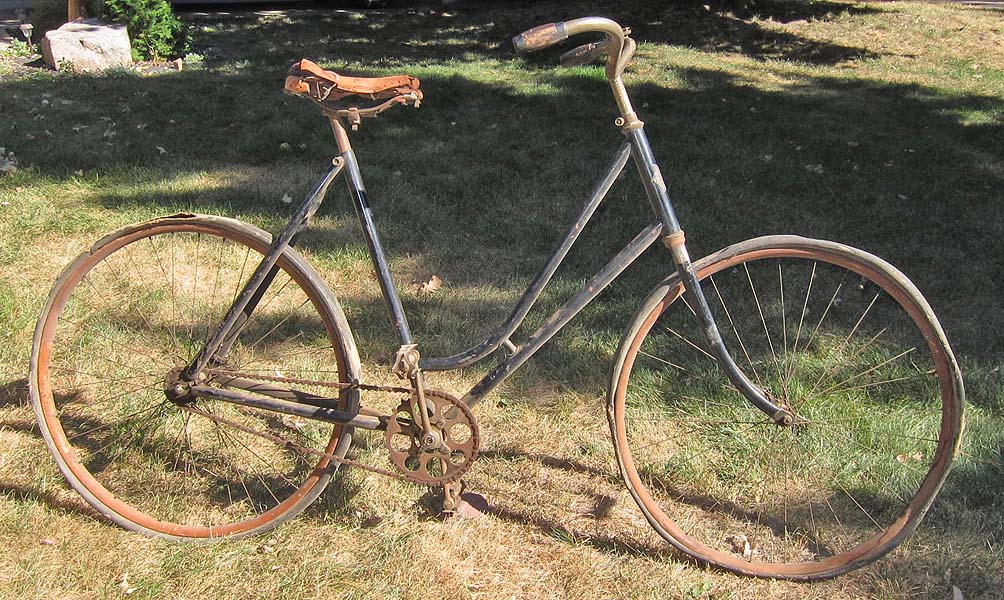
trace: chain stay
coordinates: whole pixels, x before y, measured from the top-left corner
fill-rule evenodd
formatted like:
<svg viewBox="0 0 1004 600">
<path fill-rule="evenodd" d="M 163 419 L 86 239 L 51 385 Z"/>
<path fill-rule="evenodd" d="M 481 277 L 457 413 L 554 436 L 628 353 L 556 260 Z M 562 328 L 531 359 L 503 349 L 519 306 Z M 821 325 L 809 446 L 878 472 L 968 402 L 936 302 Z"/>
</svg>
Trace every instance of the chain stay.
<svg viewBox="0 0 1004 600">
<path fill-rule="evenodd" d="M 368 384 L 357 382 L 333 382 L 265 375 L 258 373 L 251 373 L 221 369 L 211 369 L 205 369 L 209 374 L 240 378 L 254 379 L 275 382 L 350 390 L 355 389 L 366 391 L 401 393 L 409 394 L 414 390 L 399 386 L 388 386 Z"/>
<path fill-rule="evenodd" d="M 419 485 L 444 485 L 455 483 L 468 469 L 461 469 L 452 477 L 445 477 L 439 482 L 435 484 L 406 472 L 396 472 L 373 466 L 301 445 L 291 440 L 258 430 L 208 412 L 190 405 L 179 405 L 179 408 L 198 415 L 296 451 L 324 458 L 341 464 L 398 480 Z M 222 369 L 206 369 L 209 374 L 302 385 L 309 385 L 339 389 L 355 389 L 367 391 L 402 393 L 412 393 L 411 389 L 398 386 L 382 386 L 355 382 L 349 383 L 321 381 L 241 372 Z M 477 439 L 478 433 L 476 425 L 471 434 Z"/>
</svg>

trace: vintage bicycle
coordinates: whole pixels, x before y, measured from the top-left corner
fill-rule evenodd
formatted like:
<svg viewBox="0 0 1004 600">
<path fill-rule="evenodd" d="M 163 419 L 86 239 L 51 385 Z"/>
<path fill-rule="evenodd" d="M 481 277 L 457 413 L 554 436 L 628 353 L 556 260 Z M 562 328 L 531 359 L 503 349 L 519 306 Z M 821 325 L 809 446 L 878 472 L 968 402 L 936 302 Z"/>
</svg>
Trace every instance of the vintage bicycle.
<svg viewBox="0 0 1004 600">
<path fill-rule="evenodd" d="M 566 234 L 503 324 L 475 345 L 447 357 L 424 357 L 412 333 L 380 241 L 349 134 L 365 120 L 400 106 L 420 106 L 420 81 L 409 76 L 358 78 L 330 72 L 305 59 L 292 67 L 285 91 L 311 99 L 328 117 L 339 151 L 331 166 L 276 236 L 231 218 L 181 213 L 124 227 L 100 239 L 65 268 L 56 282 L 37 324 L 31 361 L 30 394 L 43 437 L 69 484 L 102 514 L 125 528 L 157 537 L 181 540 L 251 535 L 276 527 L 316 500 L 342 464 L 442 489 L 444 509 L 456 509 L 461 481 L 477 458 L 481 437 L 473 409 L 653 244 L 664 244 L 673 265 L 628 322 L 613 364 L 606 407 L 618 468 L 639 509 L 658 534 L 688 556 L 743 574 L 803 580 L 837 576 L 886 554 L 916 529 L 945 479 L 961 436 L 964 391 L 956 359 L 930 306 L 905 275 L 879 258 L 838 243 L 777 234 L 741 242 L 692 263 L 665 181 L 621 77 L 636 47 L 627 30 L 609 19 L 590 17 L 536 27 L 513 38 L 518 52 L 537 51 L 582 33 L 602 36 L 561 56 L 564 64 L 582 65 L 606 55 L 605 71 L 619 113 L 615 123 L 625 138 Z M 374 385 L 365 378 L 348 322 L 334 293 L 294 247 L 334 181 L 344 177 L 399 344 L 392 361 L 400 386 Z M 634 162 L 654 218 L 530 336 L 517 343 L 512 338 L 580 233 L 629 162 Z M 460 399 L 426 385 L 428 373 L 468 367 L 492 356 L 498 363 Z M 354 428 L 376 431 L 390 459 L 385 468 L 345 458 Z M 373 394 L 395 394 L 394 410 L 376 410 L 366 400 Z M 350 96 L 374 101 L 368 106 L 347 103 Z"/>
</svg>

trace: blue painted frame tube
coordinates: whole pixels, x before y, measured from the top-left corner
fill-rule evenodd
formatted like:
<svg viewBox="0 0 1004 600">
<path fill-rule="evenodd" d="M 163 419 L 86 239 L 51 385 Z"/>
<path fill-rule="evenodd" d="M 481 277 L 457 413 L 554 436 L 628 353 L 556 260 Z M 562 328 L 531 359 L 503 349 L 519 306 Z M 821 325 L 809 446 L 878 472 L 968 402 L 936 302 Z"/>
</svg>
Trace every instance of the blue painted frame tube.
<svg viewBox="0 0 1004 600">
<path fill-rule="evenodd" d="M 351 198 L 363 232 L 386 306 L 390 314 L 397 339 L 401 345 L 414 344 L 412 334 L 401 301 L 388 265 L 387 259 L 376 229 L 359 168 L 354 152 L 350 149 L 340 154 L 346 165 L 347 181 Z"/>
<path fill-rule="evenodd" d="M 493 352 L 506 342 L 522 323 L 530 310 L 607 193 L 623 170 L 630 156 L 631 146 L 626 142 L 620 148 L 598 182 L 591 197 L 581 210 L 578 217 L 554 251 L 548 262 L 526 290 L 505 323 L 493 332 L 482 342 L 454 355 L 441 358 L 422 358 L 419 363 L 422 369 L 430 371 L 442 371 L 466 367 L 479 361 Z"/>
<path fill-rule="evenodd" d="M 470 406 L 479 402 L 524 363 L 560 330 L 660 237 L 663 227 L 662 223 L 654 223 L 645 228 L 577 293 L 558 309 L 511 355 L 486 376 L 461 399 Z"/>
<path fill-rule="evenodd" d="M 748 378 L 738 366 L 725 345 L 686 249 L 684 235 L 671 204 L 665 181 L 657 164 L 643 127 L 640 123 L 636 126 L 625 132 L 632 146 L 633 154 L 644 187 L 652 207 L 663 223 L 664 243 L 672 255 L 677 270 L 684 284 L 687 300 L 695 312 L 712 353 L 731 382 L 747 400 L 779 424 L 791 424 L 793 418 L 790 411 L 774 403 L 767 393 Z"/>
</svg>

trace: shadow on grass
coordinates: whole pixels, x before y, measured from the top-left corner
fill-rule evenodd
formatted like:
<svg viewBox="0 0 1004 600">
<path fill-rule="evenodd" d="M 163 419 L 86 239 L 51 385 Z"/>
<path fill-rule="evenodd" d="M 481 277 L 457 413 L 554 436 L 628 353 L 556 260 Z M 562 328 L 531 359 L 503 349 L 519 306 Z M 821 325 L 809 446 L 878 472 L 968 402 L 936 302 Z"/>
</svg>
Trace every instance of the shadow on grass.
<svg viewBox="0 0 1004 600">
<path fill-rule="evenodd" d="M 330 4 L 315 3 L 292 7 L 243 5 L 225 13 L 213 5 L 183 7 L 189 21 L 209 28 L 220 46 L 239 48 L 249 54 L 264 45 L 269 55 L 257 57 L 262 65 L 298 47 L 330 61 L 350 61 L 362 56 L 372 64 L 401 65 L 441 61 L 445 51 L 454 56 L 470 53 L 507 61 L 512 51 L 509 40 L 513 35 L 543 23 L 593 15 L 607 17 L 631 27 L 637 41 L 691 46 L 711 51 L 740 53 L 754 58 L 792 60 L 814 64 L 834 64 L 878 56 L 864 49 L 816 40 L 771 25 L 823 21 L 883 13 L 878 7 L 826 1 L 810 2 L 766 0 L 738 9 L 728 0 L 703 4 L 684 0 L 672 2 L 622 1 L 577 1 L 565 2 L 481 2 L 457 3 L 446 9 L 433 6 L 404 6 L 387 10 L 341 11 L 348 18 L 332 16 L 318 20 L 311 8 L 331 8 Z M 295 45 L 276 39 L 276 32 L 290 28 L 306 28 L 313 34 L 299 37 Z M 547 65 L 553 60 L 553 51 L 530 57 L 532 63 Z M 210 64 L 218 64 L 215 44 L 203 53 Z M 228 17 L 227 26 L 218 26 L 220 12 Z M 338 55 L 330 55 L 332 45 L 337 45 Z"/>
<path fill-rule="evenodd" d="M 283 189 L 307 191 L 301 164 L 315 165 L 319 177 L 334 150 L 325 122 L 306 102 L 279 93 L 287 64 L 306 55 L 334 68 L 372 65 L 381 75 L 407 67 L 423 79 L 426 101 L 421 110 L 390 113 L 353 136 L 383 240 L 393 259 L 414 258 L 447 281 L 446 289 L 428 299 L 404 294 L 413 328 L 431 355 L 456 351 L 508 314 L 513 299 L 502 292 L 523 286 L 536 273 L 620 141 L 600 69 L 553 70 L 556 51 L 514 63 L 507 42 L 511 35 L 542 22 L 581 14 L 585 4 L 542 3 L 526 11 L 459 12 L 454 16 L 422 10 L 317 13 L 295 10 L 274 14 L 188 15 L 204 29 L 196 50 L 205 57 L 203 67 L 151 77 L 39 77 L 0 82 L 0 109 L 12 118 L 0 130 L 17 142 L 17 155 L 32 177 L 66 182 L 78 170 L 109 185 L 93 201 L 106 209 L 158 208 L 222 213 L 278 225 L 290 209 L 276 201 Z M 1004 347 L 987 341 L 1004 339 L 1004 262 L 1004 220 L 1000 219 L 1004 102 L 1000 98 L 858 79 L 805 75 L 769 92 L 719 70 L 682 69 L 677 87 L 629 76 L 629 88 L 664 167 L 694 257 L 758 234 L 795 233 L 847 242 L 882 256 L 911 276 L 933 304 L 964 366 L 972 402 L 1001 415 L 1000 388 L 989 379 L 967 375 L 987 371 L 1004 359 Z M 714 11 L 679 19 L 657 7 L 637 17 L 611 3 L 588 5 L 633 26 L 639 40 L 827 64 L 873 56 L 863 49 L 815 42 Z M 594 334 L 610 352 L 643 293 L 668 272 L 666 256 L 653 251 L 575 322 L 567 334 L 540 352 L 537 382 L 593 393 L 606 385 L 609 356 L 565 345 L 569 335 Z M 554 281 L 560 293 L 573 290 L 649 220 L 643 195 L 629 168 L 627 181 L 618 183 Z M 315 232 L 302 237 L 302 247 L 323 259 L 362 247 L 344 191 L 337 185 Z M 347 296 L 354 331 L 373 355 L 393 347 L 380 301 Z M 830 13 L 864 14 L 881 10 L 824 3 L 771 4 L 760 14 L 780 22 L 827 18 Z M 997 475 L 982 456 L 958 465 L 943 496 L 952 506 L 964 503 L 969 485 Z M 189 175 L 206 175 L 214 189 L 172 184 Z M 529 515 L 506 514 L 550 532 L 561 527 Z M 457 299 L 450 290 L 487 290 L 476 303 Z M 464 63 L 495 59 L 491 78 Z M 562 302 L 557 291 L 541 298 L 543 313 Z M 1001 507 L 992 485 L 983 507 Z M 1004 537 L 999 520 L 989 529 Z"/>
<path fill-rule="evenodd" d="M 26 407 L 29 405 L 28 392 L 28 383 L 27 378 L 22 378 L 17 380 L 13 380 L 0 385 L 0 408 L 19 407 Z"/>
<path fill-rule="evenodd" d="M 643 81 L 630 87 L 670 182 L 694 257 L 754 235 L 787 232 L 843 241 L 881 255 L 910 275 L 933 303 L 961 356 L 996 360 L 1001 351 L 983 340 L 1004 337 L 1004 320 L 995 318 L 1004 297 L 1002 262 L 977 258 L 1004 254 L 997 209 L 1002 181 L 1000 125 L 972 117 L 1004 110 L 1000 98 L 948 94 L 920 87 L 818 77 L 802 79 L 781 92 L 759 91 L 726 74 L 692 69 L 681 72 L 685 85 L 673 89 Z M 380 230 L 391 255 L 411 254 L 453 286 L 512 288 L 534 276 L 619 142 L 597 68 L 549 75 L 547 93 L 531 94 L 516 86 L 487 84 L 462 76 L 425 75 L 426 102 L 421 110 L 393 113 L 366 126 L 354 137 Z M 12 121 L 13 139 L 36 138 L 18 149 L 19 160 L 41 176 L 63 179 L 78 169 L 109 184 L 95 201 L 115 211 L 160 204 L 164 213 L 182 210 L 221 212 L 278 226 L 289 209 L 274 198 L 286 185 L 294 198 L 310 186 L 309 164 L 320 174 L 333 150 L 324 121 L 306 102 L 280 95 L 277 77 L 192 71 L 162 77 L 72 78 L 58 82 L 29 80 L 0 84 L 23 116 Z M 626 180 L 616 185 L 555 281 L 571 292 L 651 218 L 630 168 Z M 344 191 L 337 184 L 321 213 L 337 220 L 303 239 L 304 248 L 324 257 L 346 248 L 363 249 Z M 628 314 L 586 313 L 586 323 L 618 331 L 640 294 L 667 272 L 665 257 L 651 255 L 642 260 L 642 278 L 618 283 L 607 298 Z M 458 310 L 445 293 L 408 302 L 429 315 L 413 315 L 416 332 Z M 472 318 L 458 325 L 468 332 L 472 322 L 496 321 L 506 314 L 512 301 L 486 298 L 483 305 L 460 311 Z M 56 117 L 31 107 L 40 96 L 54 92 L 54 101 L 78 97 Z M 186 172 L 213 180 L 208 191 L 196 184 L 174 185 Z M 119 114 L 85 102 L 88 96 L 121 101 Z M 972 320 L 973 306 L 988 308 L 984 322 Z M 84 135 L 97 138 L 89 142 L 63 143 Z M 543 302 L 554 307 L 560 298 L 545 295 Z"/>
<path fill-rule="evenodd" d="M 0 477 L 0 494 L 16 501 L 38 503 L 65 513 L 78 515 L 97 520 L 104 520 L 103 516 L 84 502 L 82 498 L 75 496 L 66 497 L 54 491 L 38 489 L 38 487 L 8 482 Z"/>
</svg>

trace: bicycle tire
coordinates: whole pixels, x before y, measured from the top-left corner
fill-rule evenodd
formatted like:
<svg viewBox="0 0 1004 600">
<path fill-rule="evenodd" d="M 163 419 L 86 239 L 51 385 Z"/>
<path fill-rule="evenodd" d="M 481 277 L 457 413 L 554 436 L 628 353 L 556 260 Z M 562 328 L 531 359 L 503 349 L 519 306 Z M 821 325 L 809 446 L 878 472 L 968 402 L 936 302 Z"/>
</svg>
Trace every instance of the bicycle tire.
<svg viewBox="0 0 1004 600">
<path fill-rule="evenodd" d="M 744 575 L 805 581 L 833 577 L 874 561 L 897 546 L 918 527 L 944 481 L 958 447 L 963 426 L 964 389 L 956 360 L 930 305 L 904 275 L 883 260 L 845 245 L 791 236 L 769 236 L 738 243 L 694 264 L 727 347 L 749 378 L 794 410 L 805 422 L 789 427 L 777 425 L 741 397 L 712 359 L 676 274 L 668 278 L 646 298 L 627 328 L 615 361 L 608 398 L 608 419 L 621 475 L 649 524 L 670 544 L 693 558 Z"/>
<path fill-rule="evenodd" d="M 241 285 L 247 280 L 271 242 L 270 234 L 240 221 L 214 216 L 181 214 L 127 226 L 104 237 L 65 268 L 51 292 L 36 327 L 31 360 L 30 394 L 41 432 L 67 482 L 99 512 L 122 527 L 156 537 L 180 540 L 246 536 L 266 531 L 296 515 L 317 498 L 329 482 L 339 463 L 279 445 L 187 411 L 166 400 L 163 381 L 169 370 L 186 365 L 218 325 Z M 346 383 L 359 377 L 359 360 L 351 332 L 335 297 L 303 256 L 290 247 L 278 258 L 278 274 L 230 349 L 224 367 Z M 291 418 L 251 408 L 197 399 L 195 407 L 297 443 L 343 456 L 351 440 L 351 428 Z M 359 406 L 357 390 L 338 391 L 337 407 L 344 410 Z M 321 389 L 319 395 L 332 396 L 332 389 Z"/>
</svg>

